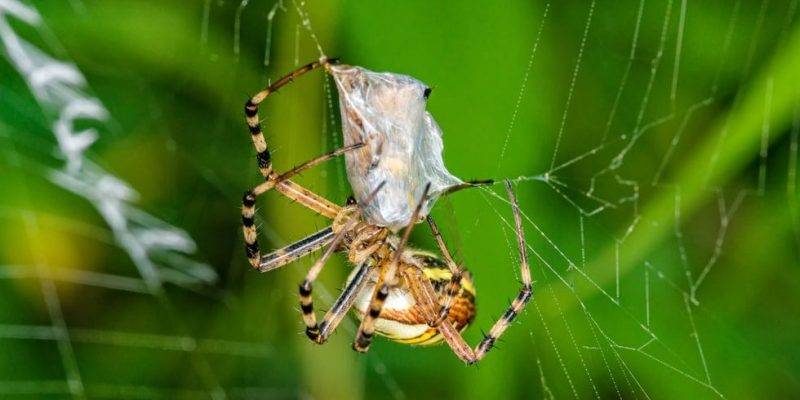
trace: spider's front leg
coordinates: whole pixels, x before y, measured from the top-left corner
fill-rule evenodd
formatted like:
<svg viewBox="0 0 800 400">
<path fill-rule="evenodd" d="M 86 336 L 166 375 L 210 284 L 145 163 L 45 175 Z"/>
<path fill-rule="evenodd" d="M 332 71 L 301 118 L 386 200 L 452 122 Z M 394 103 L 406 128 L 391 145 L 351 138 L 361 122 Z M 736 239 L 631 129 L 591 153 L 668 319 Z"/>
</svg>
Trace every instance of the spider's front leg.
<svg viewBox="0 0 800 400">
<path fill-rule="evenodd" d="M 349 151 L 362 147 L 362 143 L 345 147 L 323 155 L 300 165 L 280 175 L 276 174 L 273 169 L 270 152 L 263 134 L 258 112 L 260 104 L 270 95 L 300 76 L 321 66 L 327 66 L 331 61 L 324 58 L 299 68 L 278 80 L 247 100 L 244 108 L 246 120 L 253 144 L 257 153 L 257 160 L 260 172 L 264 178 L 265 182 L 246 192 L 242 200 L 242 222 L 247 256 L 250 263 L 254 268 L 264 271 L 282 264 L 276 263 L 266 265 L 262 262 L 254 219 L 256 197 L 274 188 L 292 200 L 301 204 L 319 214 L 332 219 L 338 214 L 341 208 L 319 195 L 293 182 L 289 178 L 325 161 Z"/>
<path fill-rule="evenodd" d="M 341 208 L 297 184 L 291 181 L 290 178 L 316 165 L 352 150 L 360 148 L 363 144 L 350 145 L 322 155 L 298 166 L 280 175 L 271 172 L 266 181 L 258 185 L 245 193 L 242 199 L 242 225 L 247 258 L 253 268 L 263 271 L 271 269 L 269 265 L 262 265 L 254 217 L 256 198 L 274 188 L 291 199 L 296 201 L 324 216 L 334 218 L 339 212 Z"/>
<path fill-rule="evenodd" d="M 260 171 L 264 178 L 268 179 L 273 172 L 270 152 L 263 134 L 258 113 L 260 104 L 269 96 L 291 82 L 295 79 L 328 63 L 328 59 L 322 59 L 303 66 L 276 81 L 247 100 L 244 111 L 245 111 L 246 121 L 251 134 L 251 138 L 257 153 L 257 159 Z"/>
</svg>

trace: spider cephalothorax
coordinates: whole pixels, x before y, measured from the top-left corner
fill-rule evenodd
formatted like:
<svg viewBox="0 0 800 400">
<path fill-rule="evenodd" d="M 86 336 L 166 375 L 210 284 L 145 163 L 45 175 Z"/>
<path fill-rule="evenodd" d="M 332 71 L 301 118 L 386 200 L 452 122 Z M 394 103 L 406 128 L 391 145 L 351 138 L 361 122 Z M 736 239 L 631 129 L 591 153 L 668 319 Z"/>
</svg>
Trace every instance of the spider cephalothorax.
<svg viewBox="0 0 800 400">
<path fill-rule="evenodd" d="M 463 182 L 449 173 L 442 162 L 441 130 L 424 107 L 431 90 L 411 77 L 389 73 L 377 73 L 358 67 L 335 65 L 324 58 L 298 69 L 249 99 L 245 106 L 246 119 L 257 153 L 258 164 L 265 181 L 245 193 L 241 210 L 247 256 L 252 266 L 261 271 L 269 271 L 325 247 L 324 253 L 310 269 L 299 287 L 300 303 L 307 336 L 316 343 L 324 343 L 351 307 L 361 321 L 353 347 L 360 352 L 367 351 L 375 332 L 401 343 L 430 344 L 444 340 L 459 358 L 470 364 L 480 360 L 528 302 L 533 293 L 519 208 L 509 181 L 505 182 L 514 217 L 519 251 L 522 289 L 503 315 L 474 349 L 468 346 L 459 333 L 472 322 L 475 315 L 475 288 L 470 274 L 453 260 L 434 221 L 428 214 L 437 197 L 476 184 Z M 258 105 L 269 95 L 299 76 L 321 66 L 335 77 L 339 91 L 346 146 L 307 162 L 283 174 L 274 172 L 258 116 Z M 260 254 L 254 218 L 256 197 L 272 189 L 332 220 L 331 225 L 295 243 L 265 255 Z M 343 206 L 339 206 L 291 181 L 291 177 L 320 163 L 345 154 L 349 181 L 354 191 L 354 199 Z M 314 311 L 312 297 L 313 283 L 329 258 L 335 251 L 345 251 L 350 262 L 355 266 L 342 293 L 319 324 Z M 406 247 L 411 228 L 426 219 L 442 256 Z"/>
</svg>

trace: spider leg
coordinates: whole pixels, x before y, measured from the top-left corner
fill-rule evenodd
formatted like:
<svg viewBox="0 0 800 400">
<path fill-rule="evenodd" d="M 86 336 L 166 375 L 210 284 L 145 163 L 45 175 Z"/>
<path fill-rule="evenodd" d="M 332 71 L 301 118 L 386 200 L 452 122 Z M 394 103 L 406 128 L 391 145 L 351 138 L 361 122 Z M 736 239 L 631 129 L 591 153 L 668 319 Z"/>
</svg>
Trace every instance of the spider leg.
<svg viewBox="0 0 800 400">
<path fill-rule="evenodd" d="M 461 281 L 463 274 L 463 268 L 457 265 L 453 259 L 451 254 L 445 244 L 440 231 L 430 214 L 426 219 L 431 229 L 433 235 L 436 241 L 440 251 L 451 273 L 451 277 L 448 283 L 448 286 L 445 292 L 444 298 L 439 299 L 440 308 L 435 319 L 431 320 L 430 326 L 435 327 L 439 326 L 448 316 L 454 299 L 461 289 Z"/>
<path fill-rule="evenodd" d="M 290 178 L 299 174 L 310 168 L 351 151 L 364 147 L 364 143 L 356 143 L 356 144 L 343 147 L 324 154 L 297 166 L 288 171 L 276 176 L 274 171 L 267 180 L 267 182 L 273 181 L 275 189 L 288 198 L 306 207 L 319 214 L 331 219 L 335 218 L 337 214 L 341 211 L 341 207 L 333 203 L 321 196 L 313 192 L 290 180 Z"/>
<path fill-rule="evenodd" d="M 444 339 L 460 359 L 470 364 L 475 363 L 483 358 L 491 349 L 496 341 L 505 331 L 518 314 L 526 306 L 532 295 L 532 281 L 527 257 L 527 253 L 519 206 L 509 181 L 505 183 L 514 216 L 516 234 L 519 249 L 520 265 L 520 271 L 523 285 L 519 293 L 506 310 L 502 316 L 492 327 L 484 339 L 473 349 L 469 347 L 461 335 L 447 319 L 443 321 L 438 328 Z M 434 306 L 435 290 L 428 279 L 418 279 L 412 283 L 420 285 L 424 294 L 419 299 L 432 310 Z"/>
<path fill-rule="evenodd" d="M 287 180 L 292 177 L 297 175 L 313 167 L 331 159 L 344 154 L 350 151 L 358 149 L 365 145 L 362 143 L 355 143 L 357 144 L 347 146 L 328 152 L 295 167 L 287 171 L 272 179 L 276 182 L 276 184 Z"/>
<path fill-rule="evenodd" d="M 448 287 L 443 297 L 439 299 L 440 307 L 436 319 L 429 323 L 431 327 L 438 327 L 448 316 L 454 299 L 457 295 L 461 287 L 460 283 L 464 273 L 464 269 L 456 264 L 451 255 L 433 218 L 430 215 L 426 218 L 440 251 L 446 262 L 451 273 L 451 278 L 448 283 Z M 486 180 L 474 180 L 450 186 L 441 192 L 439 196 L 446 196 L 461 190 L 493 185 L 495 182 L 490 179 Z"/>
<path fill-rule="evenodd" d="M 431 183 L 427 183 L 421 198 L 413 213 L 410 221 L 405 230 L 402 238 L 395 251 L 394 256 L 386 268 L 382 268 L 381 273 L 381 278 L 373 291 L 368 311 L 362 320 L 355 340 L 353 344 L 353 349 L 359 352 L 367 352 L 371 343 L 375 328 L 375 322 L 380 315 L 382 309 L 389 292 L 390 288 L 396 286 L 398 282 L 396 275 L 398 265 L 411 232 L 418 219 L 421 209 L 427 198 Z"/>
<path fill-rule="evenodd" d="M 357 222 L 356 220 L 352 220 L 334 237 L 323 254 L 308 271 L 305 278 L 299 286 L 300 303 L 304 322 L 306 325 L 306 335 L 313 341 L 317 341 L 320 332 L 313 306 L 312 289 L 313 282 L 317 279 L 322 269 L 334 252 L 339 246 L 348 232 L 354 227 Z"/>
<path fill-rule="evenodd" d="M 360 223 L 360 219 L 351 219 L 343 226 L 333 238 L 324 253 L 309 270 L 303 282 L 299 286 L 300 303 L 304 322 L 306 326 L 306 334 L 311 340 L 320 344 L 324 343 L 329 335 L 335 328 L 352 305 L 356 294 L 360 292 L 366 282 L 367 270 L 361 270 L 367 268 L 369 261 L 364 262 L 343 293 L 326 315 L 322 323 L 318 325 L 313 307 L 312 288 L 313 283 L 317 278 L 325 265 L 334 252 L 340 247 L 346 235 L 351 234 L 354 228 Z M 366 206 L 384 186 L 383 182 L 363 201 L 362 206 Z M 375 244 L 383 245 L 380 242 Z"/>
<path fill-rule="evenodd" d="M 413 295 L 418 301 L 421 306 L 420 308 L 423 318 L 430 323 L 438 318 L 437 314 L 439 303 L 437 301 L 437 295 L 431 283 L 421 270 L 414 268 L 404 269 L 402 273 L 406 280 L 407 284 Z M 425 281 L 430 288 L 425 287 Z"/>
<path fill-rule="evenodd" d="M 262 256 L 259 268 L 262 271 L 270 271 L 276 269 L 302 257 L 321 248 L 331 241 L 334 237 L 333 228 L 329 226 L 289 245 Z"/>
<path fill-rule="evenodd" d="M 269 150 L 261 128 L 258 112 L 260 104 L 270 95 L 300 76 L 330 62 L 324 58 L 299 68 L 270 85 L 247 100 L 244 108 L 246 120 L 257 155 L 258 166 L 265 182 L 245 193 L 242 202 L 242 219 L 246 250 L 246 254 L 251 265 L 255 268 L 263 270 L 269 270 L 269 265 L 265 266 L 261 265 L 261 257 L 257 240 L 257 231 L 254 223 L 255 203 L 256 197 L 274 188 L 287 197 L 328 218 L 333 219 L 339 212 L 341 208 L 323 197 L 293 182 L 289 178 L 305 170 L 348 151 L 361 147 L 360 144 L 339 149 L 306 162 L 281 175 L 276 174 L 273 169 Z"/>
<path fill-rule="evenodd" d="M 268 179 L 273 172 L 270 153 L 265 139 L 263 135 L 258 114 L 258 107 L 270 94 L 274 93 L 298 77 L 323 65 L 324 59 L 310 63 L 299 68 L 287 75 L 281 78 L 247 100 L 244 111 L 245 111 L 246 121 L 251 134 L 251 138 L 256 149 L 259 169 L 264 178 Z"/>
<path fill-rule="evenodd" d="M 490 178 L 485 180 L 473 180 L 449 186 L 439 192 L 438 196 L 443 197 L 465 189 L 473 188 L 477 188 L 481 187 L 494 185 L 496 182 Z"/>
<path fill-rule="evenodd" d="M 245 193 L 242 200 L 242 226 L 245 242 L 246 255 L 252 267 L 258 269 L 263 272 L 284 264 L 272 266 L 262 261 L 257 238 L 257 231 L 254 218 L 256 198 L 274 188 L 291 199 L 300 203 L 320 214 L 329 218 L 334 218 L 342 208 L 289 180 L 292 177 L 314 166 L 362 146 L 360 143 L 355 145 L 344 147 L 322 155 L 300 165 L 280 175 L 272 172 L 265 182 L 263 182 Z M 317 247 L 307 251 L 314 251 Z"/>
<path fill-rule="evenodd" d="M 389 285 L 384 281 L 379 281 L 372 293 L 372 297 L 370 302 L 368 311 L 364 316 L 359 326 L 356 338 L 353 344 L 353 349 L 358 352 L 364 353 L 368 351 L 375 331 L 375 321 L 379 316 L 389 292 Z"/>
<path fill-rule="evenodd" d="M 341 294 L 319 324 L 316 323 L 316 316 L 312 322 L 308 316 L 307 312 L 313 316 L 313 306 L 311 302 L 311 287 L 310 284 L 307 291 L 301 283 L 300 287 L 301 307 L 304 314 L 304 321 L 306 324 L 306 333 L 309 338 L 316 343 L 321 344 L 326 342 L 331 333 L 333 333 L 343 318 L 353 305 L 355 301 L 357 294 L 363 290 L 369 280 L 368 278 L 374 273 L 371 265 L 371 261 L 366 261 L 359 266 L 349 282 Z"/>
</svg>

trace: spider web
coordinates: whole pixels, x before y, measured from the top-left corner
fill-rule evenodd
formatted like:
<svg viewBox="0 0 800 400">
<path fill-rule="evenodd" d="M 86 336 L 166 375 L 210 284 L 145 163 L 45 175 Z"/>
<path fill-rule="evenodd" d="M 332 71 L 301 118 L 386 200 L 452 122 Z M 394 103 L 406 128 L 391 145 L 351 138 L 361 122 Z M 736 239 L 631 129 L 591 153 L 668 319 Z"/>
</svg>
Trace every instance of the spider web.
<svg viewBox="0 0 800 400">
<path fill-rule="evenodd" d="M 733 109 L 744 102 L 761 103 L 757 121 L 746 128 L 760 133 L 757 145 L 748 150 L 757 161 L 755 183 L 728 190 L 716 175 L 719 160 L 729 148 L 732 117 L 721 116 L 710 145 L 699 143 L 698 162 L 687 161 L 694 170 L 682 170 L 674 165 L 683 141 L 696 114 L 725 100 L 719 88 L 720 72 L 713 77 L 706 95 L 680 106 L 681 62 L 689 1 L 653 5 L 640 0 L 635 16 L 629 56 L 622 72 L 599 143 L 567 157 L 560 144 L 568 131 L 591 30 L 599 7 L 594 0 L 587 7 L 584 28 L 579 40 L 549 166 L 543 173 L 514 179 L 518 184 L 534 181 L 551 191 L 574 209 L 578 229 L 572 231 L 581 241 L 577 252 L 555 237 L 556 233 L 541 226 L 535 213 L 526 212 L 524 216 L 541 246 L 529 243 L 529 250 L 539 261 L 539 296 L 534 296 L 533 311 L 542 326 L 530 335 L 545 345 L 532 342 L 541 379 L 541 395 L 552 398 L 551 376 L 561 380 L 562 394 L 584 397 L 650 398 L 660 396 L 638 377 L 635 367 L 642 359 L 696 385 L 706 397 L 728 397 L 717 384 L 698 322 L 699 317 L 714 318 L 714 310 L 704 307 L 701 292 L 709 276 L 726 267 L 723 262 L 727 235 L 734 217 L 747 201 L 758 201 L 766 196 L 769 145 L 777 139 L 771 125 L 776 120 L 791 121 L 791 128 L 781 127 L 777 134 L 790 133 L 786 178 L 787 210 L 794 208 L 796 167 L 797 85 L 788 84 L 794 100 L 778 112 L 773 106 L 775 69 L 762 72 L 751 85 L 737 88 Z M 677 351 L 670 329 L 661 334 L 654 321 L 659 310 L 652 305 L 654 290 L 665 290 L 683 306 L 668 313 L 683 311 L 685 337 L 691 338 L 692 346 Z M 621 98 L 630 88 L 633 65 L 650 61 L 638 111 L 632 128 L 615 128 Z M 603 214 L 625 210 L 631 213 L 600 239 L 613 244 L 610 251 L 599 255 L 599 262 L 587 261 L 587 225 L 608 223 Z M 660 155 L 654 155 L 649 178 L 641 178 L 641 171 L 625 170 L 626 162 L 657 128 L 669 139 Z M 529 82 L 529 77 L 550 6 L 543 7 L 541 21 L 508 126 L 497 169 L 503 161 Z M 689 254 L 686 215 L 705 222 L 716 221 L 716 230 L 710 251 Z M 656 54 L 649 58 L 639 55 L 645 8 L 657 8 L 663 14 Z M 736 2 L 728 13 L 727 28 L 719 50 L 720 71 L 729 61 L 732 37 L 742 23 L 742 2 Z M 749 79 L 769 2 L 761 2 L 740 76 Z M 672 242 L 679 266 L 656 264 L 649 254 L 659 241 Z M 797 3 L 783 4 L 787 16 L 777 43 L 788 40 L 787 35 L 795 17 Z M 565 171 L 606 154 L 596 170 L 576 177 Z M 561 374 L 545 368 L 538 354 L 551 350 Z M 486 202 L 496 211 L 508 202 L 494 192 L 486 191 Z M 620 316 L 612 322 L 595 317 L 593 310 L 608 307 Z M 603 178 L 629 191 L 600 195 Z M 641 207 L 643 196 L 665 198 L 664 205 Z M 616 338 L 614 331 L 621 318 L 626 323 L 625 339 Z M 650 106 L 656 102 L 655 85 L 665 85 L 660 108 Z M 664 179 L 667 168 L 678 169 L 677 179 Z M 514 226 L 499 211 L 497 217 L 508 230 Z M 558 339 L 552 332 L 554 325 L 567 334 Z M 716 210 L 701 211 L 704 203 L 716 204 Z M 605 371 L 605 382 L 597 382 L 597 371 Z M 673 44 L 671 66 L 668 57 L 668 45 Z M 571 309 L 584 318 L 572 318 Z M 660 73 L 667 76 L 660 83 L 657 78 Z"/>
<path fill-rule="evenodd" d="M 687 46 L 703 34 L 692 17 L 700 4 L 686 0 L 638 1 L 635 10 L 595 1 L 581 6 L 546 3 L 534 7 L 526 53 L 515 55 L 519 69 L 499 72 L 513 84 L 503 86 L 502 114 L 492 120 L 497 152 L 472 166 L 447 164 L 452 171 L 512 178 L 521 201 L 535 281 L 534 300 L 475 375 L 474 387 L 512 385 L 514 377 L 525 377 L 535 397 L 654 398 L 672 392 L 712 398 L 737 397 L 736 387 L 719 373 L 725 358 L 721 341 L 749 343 L 736 335 L 707 337 L 707 331 L 722 324 L 720 291 L 736 291 L 726 279 L 739 266 L 728 253 L 739 254 L 728 238 L 753 219 L 759 207 L 783 208 L 798 247 L 796 171 L 800 111 L 798 89 L 775 49 L 797 47 L 796 18 L 798 2 L 760 1 L 755 8 L 738 0 L 720 9 L 723 31 L 716 36 L 717 73 L 697 78 L 687 67 Z M 0 337 L 16 364 L 29 357 L 59 366 L 48 370 L 4 370 L 0 390 L 3 396 L 70 396 L 76 398 L 271 398 L 312 396 L 296 378 L 269 363 L 312 369 L 314 364 L 287 356 L 275 327 L 267 327 L 270 342 L 249 327 L 252 315 L 264 317 L 294 301 L 292 289 L 308 260 L 256 297 L 235 271 L 244 269 L 239 243 L 232 241 L 225 268 L 197 260 L 215 258 L 195 242 L 204 225 L 181 218 L 182 202 L 169 202 L 167 220 L 186 222 L 192 229 L 154 217 L 138 204 L 135 187 L 116 175 L 98 153 L 127 135 L 85 78 L 34 6 L 15 0 L 0 0 L 0 32 L 8 65 L 2 70 L 20 77 L 18 85 L 3 89 L 3 106 L 13 109 L 18 120 L 0 120 L 4 164 L 18 193 L 4 200 L 0 213 L 24 256 L 5 256 L 0 275 L 10 306 L 0 314 Z M 278 72 L 330 52 L 330 31 L 304 2 L 205 1 L 197 13 L 201 59 L 232 58 L 238 67 L 248 53 L 258 53 L 259 64 Z M 445 200 L 436 212 L 449 222 L 448 242 L 475 273 L 483 302 L 476 325 L 487 328 L 516 289 L 510 270 L 503 275 L 508 284 L 494 282 L 480 264 L 515 265 L 515 245 L 508 203 L 502 192 L 491 188 Z M 189 164 L 203 186 L 229 200 L 231 220 L 236 217 L 235 195 L 256 179 L 230 180 L 250 164 L 229 171 L 192 160 L 184 137 L 167 131 L 169 152 Z M 279 143 L 275 158 L 296 162 L 341 145 L 331 84 L 322 80 L 321 131 L 315 144 L 295 138 Z M 413 392 L 405 367 L 381 354 L 390 347 L 375 348 L 364 362 L 355 393 L 377 390 L 399 399 Z M 102 374 L 103 366 L 127 362 L 128 358 L 182 367 L 178 377 Z M 563 82 L 539 82 L 537 72 L 545 71 L 560 20 L 580 20 L 579 29 L 561 38 Z M 100 299 L 110 302 L 117 298 L 131 302 L 139 311 L 161 317 L 136 321 L 92 319 L 107 312 L 94 305 L 82 318 L 79 311 Z M 538 91 L 555 93 L 550 124 L 533 136 L 533 109 Z M 82 258 L 49 244 L 60 242 L 102 248 L 117 265 Z M 592 104 L 594 71 L 604 68 L 618 70 L 615 80 L 602 86 L 611 96 L 602 105 Z M 317 173 L 333 182 L 331 192 L 341 197 L 348 193 L 341 162 Z M 445 134 L 445 151 L 486 153 L 481 144 Z M 229 126 L 242 128 L 221 114 L 212 116 L 212 134 L 230 137 Z M 74 213 L 47 205 L 48 194 L 94 210 Z M 626 39 L 623 52 L 598 40 L 610 26 Z M 262 223 L 270 247 L 291 242 L 284 232 Z M 326 280 L 317 288 L 322 304 L 332 304 L 337 280 Z M 533 163 L 509 162 L 533 142 L 540 154 Z M 505 367 L 493 358 L 521 359 L 524 370 L 487 374 Z M 483 256 L 469 245 L 492 238 L 499 251 Z M 587 106 L 604 115 L 602 126 L 583 126 Z M 79 18 L 92 18 L 87 6 L 75 0 L 68 10 Z M 665 382 L 685 385 L 685 392 L 674 392 L 652 379 L 655 370 Z M 345 319 L 340 337 L 354 337 L 355 324 Z M 27 66 L 10 54 L 16 49 L 37 68 Z M 209 316 L 185 308 L 187 304 L 208 307 Z M 253 90 L 215 104 L 236 104 Z M 243 34 L 260 26 L 258 40 Z M 193 148 L 220 145 L 219 141 L 194 144 Z M 66 110 L 77 101 L 81 106 L 70 115 Z M 57 127 L 72 123 L 63 137 Z M 222 320 L 219 311 L 237 315 Z M 512 355 L 502 347 L 523 350 Z M 54 93 L 46 83 L 59 83 Z M 478 332 L 466 335 L 473 344 Z"/>
</svg>

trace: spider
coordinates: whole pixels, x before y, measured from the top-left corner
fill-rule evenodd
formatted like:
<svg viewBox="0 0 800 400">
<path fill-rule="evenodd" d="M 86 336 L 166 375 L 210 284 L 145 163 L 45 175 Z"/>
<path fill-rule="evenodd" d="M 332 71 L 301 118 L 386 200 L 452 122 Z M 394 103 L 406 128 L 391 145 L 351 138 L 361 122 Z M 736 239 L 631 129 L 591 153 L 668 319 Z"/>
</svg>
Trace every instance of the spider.
<svg viewBox="0 0 800 400">
<path fill-rule="evenodd" d="M 373 127 L 379 122 L 367 115 L 353 115 L 353 111 L 342 104 L 345 146 L 311 160 L 283 173 L 274 172 L 258 114 L 259 105 L 270 95 L 302 75 L 321 67 L 328 73 L 369 73 L 378 78 L 370 89 L 387 108 L 376 108 L 383 114 L 395 111 L 405 112 L 406 104 L 393 96 L 403 96 L 414 101 L 424 97 L 415 115 L 425 115 L 426 128 L 438 128 L 423 107 L 431 90 L 410 77 L 386 73 L 381 74 L 340 64 L 324 57 L 295 70 L 248 99 L 245 106 L 246 121 L 256 150 L 259 169 L 265 180 L 244 194 L 242 202 L 242 218 L 246 255 L 253 268 L 263 272 L 273 270 L 325 247 L 323 254 L 309 270 L 299 286 L 299 299 L 308 338 L 315 343 L 324 344 L 349 310 L 354 309 L 360 323 L 353 346 L 357 352 L 367 352 L 375 333 L 401 343 L 424 345 L 445 341 L 459 359 L 471 365 L 483 358 L 531 298 L 532 285 L 519 207 L 509 180 L 504 182 L 514 218 L 523 288 L 476 347 L 470 347 L 460 334 L 473 320 L 476 313 L 474 282 L 468 271 L 454 261 L 433 218 L 427 214 L 436 196 L 492 182 L 480 181 L 453 183 L 442 164 L 430 166 L 445 185 L 433 194 L 431 181 L 409 190 L 408 165 L 395 163 L 388 169 L 381 170 L 377 165 L 393 154 L 386 143 L 348 142 L 347 133 L 368 125 Z M 331 221 L 331 225 L 301 240 L 265 255 L 260 252 L 254 220 L 256 198 L 273 189 Z M 360 190 L 360 199 L 351 198 L 342 207 L 292 181 L 292 177 L 316 165 L 342 155 L 347 159 L 348 176 L 354 189 L 367 183 L 369 191 Z M 346 251 L 348 260 L 355 266 L 341 294 L 321 321 L 317 321 L 312 299 L 312 285 L 331 256 L 336 251 Z M 441 255 L 406 247 L 413 226 L 426 220 Z M 373 85 L 389 78 L 399 78 L 399 91 L 383 93 Z M 364 176 L 377 168 L 382 174 L 380 181 L 370 186 Z M 402 126 L 403 120 L 394 118 L 390 130 Z M 383 213 L 385 204 L 392 204 L 393 213 Z M 437 135 L 438 150 L 441 154 L 441 141 Z M 398 191 L 406 198 L 397 199 Z M 368 85 L 360 75 L 361 85 Z M 398 214 L 405 218 L 398 223 Z"/>
</svg>

